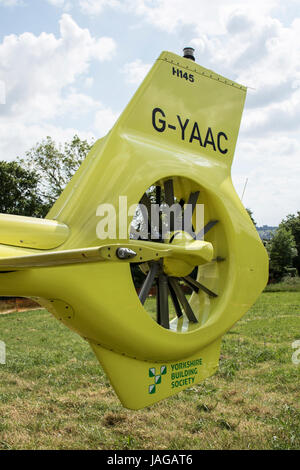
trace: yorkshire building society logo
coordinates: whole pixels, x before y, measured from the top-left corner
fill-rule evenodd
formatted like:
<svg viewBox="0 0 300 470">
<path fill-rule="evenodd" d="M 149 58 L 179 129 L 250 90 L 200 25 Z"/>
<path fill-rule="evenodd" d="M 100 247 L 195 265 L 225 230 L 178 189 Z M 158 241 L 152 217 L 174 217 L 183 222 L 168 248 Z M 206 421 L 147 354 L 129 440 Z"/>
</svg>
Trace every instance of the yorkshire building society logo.
<svg viewBox="0 0 300 470">
<path fill-rule="evenodd" d="M 167 372 L 167 367 L 163 365 L 160 369 L 160 374 L 156 374 L 156 368 L 149 368 L 149 377 L 154 378 L 154 384 L 149 385 L 149 386 L 148 390 L 149 394 L 154 394 L 156 391 L 156 386 L 160 384 L 161 384 L 162 379 L 162 375 L 165 375 Z"/>
</svg>

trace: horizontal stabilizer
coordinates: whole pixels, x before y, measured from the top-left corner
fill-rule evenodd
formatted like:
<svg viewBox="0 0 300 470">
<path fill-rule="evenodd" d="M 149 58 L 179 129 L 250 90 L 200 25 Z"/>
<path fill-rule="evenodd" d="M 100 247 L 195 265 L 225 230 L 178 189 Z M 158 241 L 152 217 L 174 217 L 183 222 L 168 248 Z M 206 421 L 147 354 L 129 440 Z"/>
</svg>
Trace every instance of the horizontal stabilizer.
<svg viewBox="0 0 300 470">
<path fill-rule="evenodd" d="M 26 269 L 48 267 L 71 264 L 103 261 L 105 258 L 101 255 L 99 247 L 93 247 L 82 249 L 68 250 L 53 252 L 42 253 L 15 257 L 0 258 L 0 271 L 14 271 Z"/>
<path fill-rule="evenodd" d="M 6 271 L 58 266 L 73 264 L 81 264 L 90 262 L 109 261 L 134 262 L 135 258 L 144 262 L 158 259 L 164 257 L 172 257 L 189 261 L 195 265 L 201 264 L 204 262 L 211 261 L 213 254 L 213 250 L 210 243 L 202 241 L 193 241 L 181 246 L 162 244 L 146 241 L 128 241 L 124 243 L 117 243 L 105 244 L 101 246 L 69 250 L 65 250 L 34 254 L 30 254 L 14 257 L 8 257 L 0 258 L 0 271 Z M 118 251 L 123 249 L 123 255 Z"/>
<path fill-rule="evenodd" d="M 68 226 L 56 220 L 45 219 L 7 214 L 0 214 L 0 244 L 25 248 L 33 248 L 39 250 L 47 250 L 56 248 L 64 243 L 70 235 L 70 231 Z"/>
</svg>

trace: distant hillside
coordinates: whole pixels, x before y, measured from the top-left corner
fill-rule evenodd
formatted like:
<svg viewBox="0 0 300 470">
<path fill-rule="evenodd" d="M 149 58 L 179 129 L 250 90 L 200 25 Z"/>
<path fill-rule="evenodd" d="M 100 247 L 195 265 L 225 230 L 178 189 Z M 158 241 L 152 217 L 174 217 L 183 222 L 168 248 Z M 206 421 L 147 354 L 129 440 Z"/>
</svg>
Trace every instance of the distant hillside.
<svg viewBox="0 0 300 470">
<path fill-rule="evenodd" d="M 270 226 L 264 225 L 261 227 L 256 227 L 257 230 L 261 238 L 261 239 L 268 240 L 271 238 L 272 233 L 274 233 L 278 227 L 274 226 Z"/>
</svg>

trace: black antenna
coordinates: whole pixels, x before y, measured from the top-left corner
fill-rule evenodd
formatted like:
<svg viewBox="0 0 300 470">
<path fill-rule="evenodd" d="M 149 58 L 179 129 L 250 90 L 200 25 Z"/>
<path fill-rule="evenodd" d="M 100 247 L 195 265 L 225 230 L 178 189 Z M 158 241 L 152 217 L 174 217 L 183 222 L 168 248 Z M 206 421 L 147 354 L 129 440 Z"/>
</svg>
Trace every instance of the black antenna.
<svg viewBox="0 0 300 470">
<path fill-rule="evenodd" d="M 195 61 L 194 52 L 195 51 L 194 48 L 190 47 L 185 47 L 183 50 L 183 57 L 191 60 Z"/>
</svg>

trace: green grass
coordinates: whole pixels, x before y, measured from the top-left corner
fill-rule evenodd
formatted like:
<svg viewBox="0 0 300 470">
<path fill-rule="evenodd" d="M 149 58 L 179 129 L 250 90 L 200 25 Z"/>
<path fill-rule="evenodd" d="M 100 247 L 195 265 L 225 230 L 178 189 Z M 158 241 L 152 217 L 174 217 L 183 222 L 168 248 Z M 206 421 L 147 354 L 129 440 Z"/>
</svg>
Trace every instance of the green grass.
<svg viewBox="0 0 300 470">
<path fill-rule="evenodd" d="M 291 358 L 293 351 L 291 344 L 296 339 L 300 339 L 300 292 L 268 292 L 263 294 L 248 313 L 223 339 L 219 372 L 204 382 L 149 408 L 138 411 L 130 411 L 122 408 L 92 352 L 86 342 L 68 330 L 44 310 L 0 315 L 0 339 L 7 343 L 7 365 L 0 365 L 0 449 L 243 449 L 300 449 L 299 375 L 300 367 L 293 364 Z"/>
<path fill-rule="evenodd" d="M 300 277 L 285 277 L 281 282 L 267 285 L 264 290 L 266 292 L 300 292 Z"/>
</svg>

